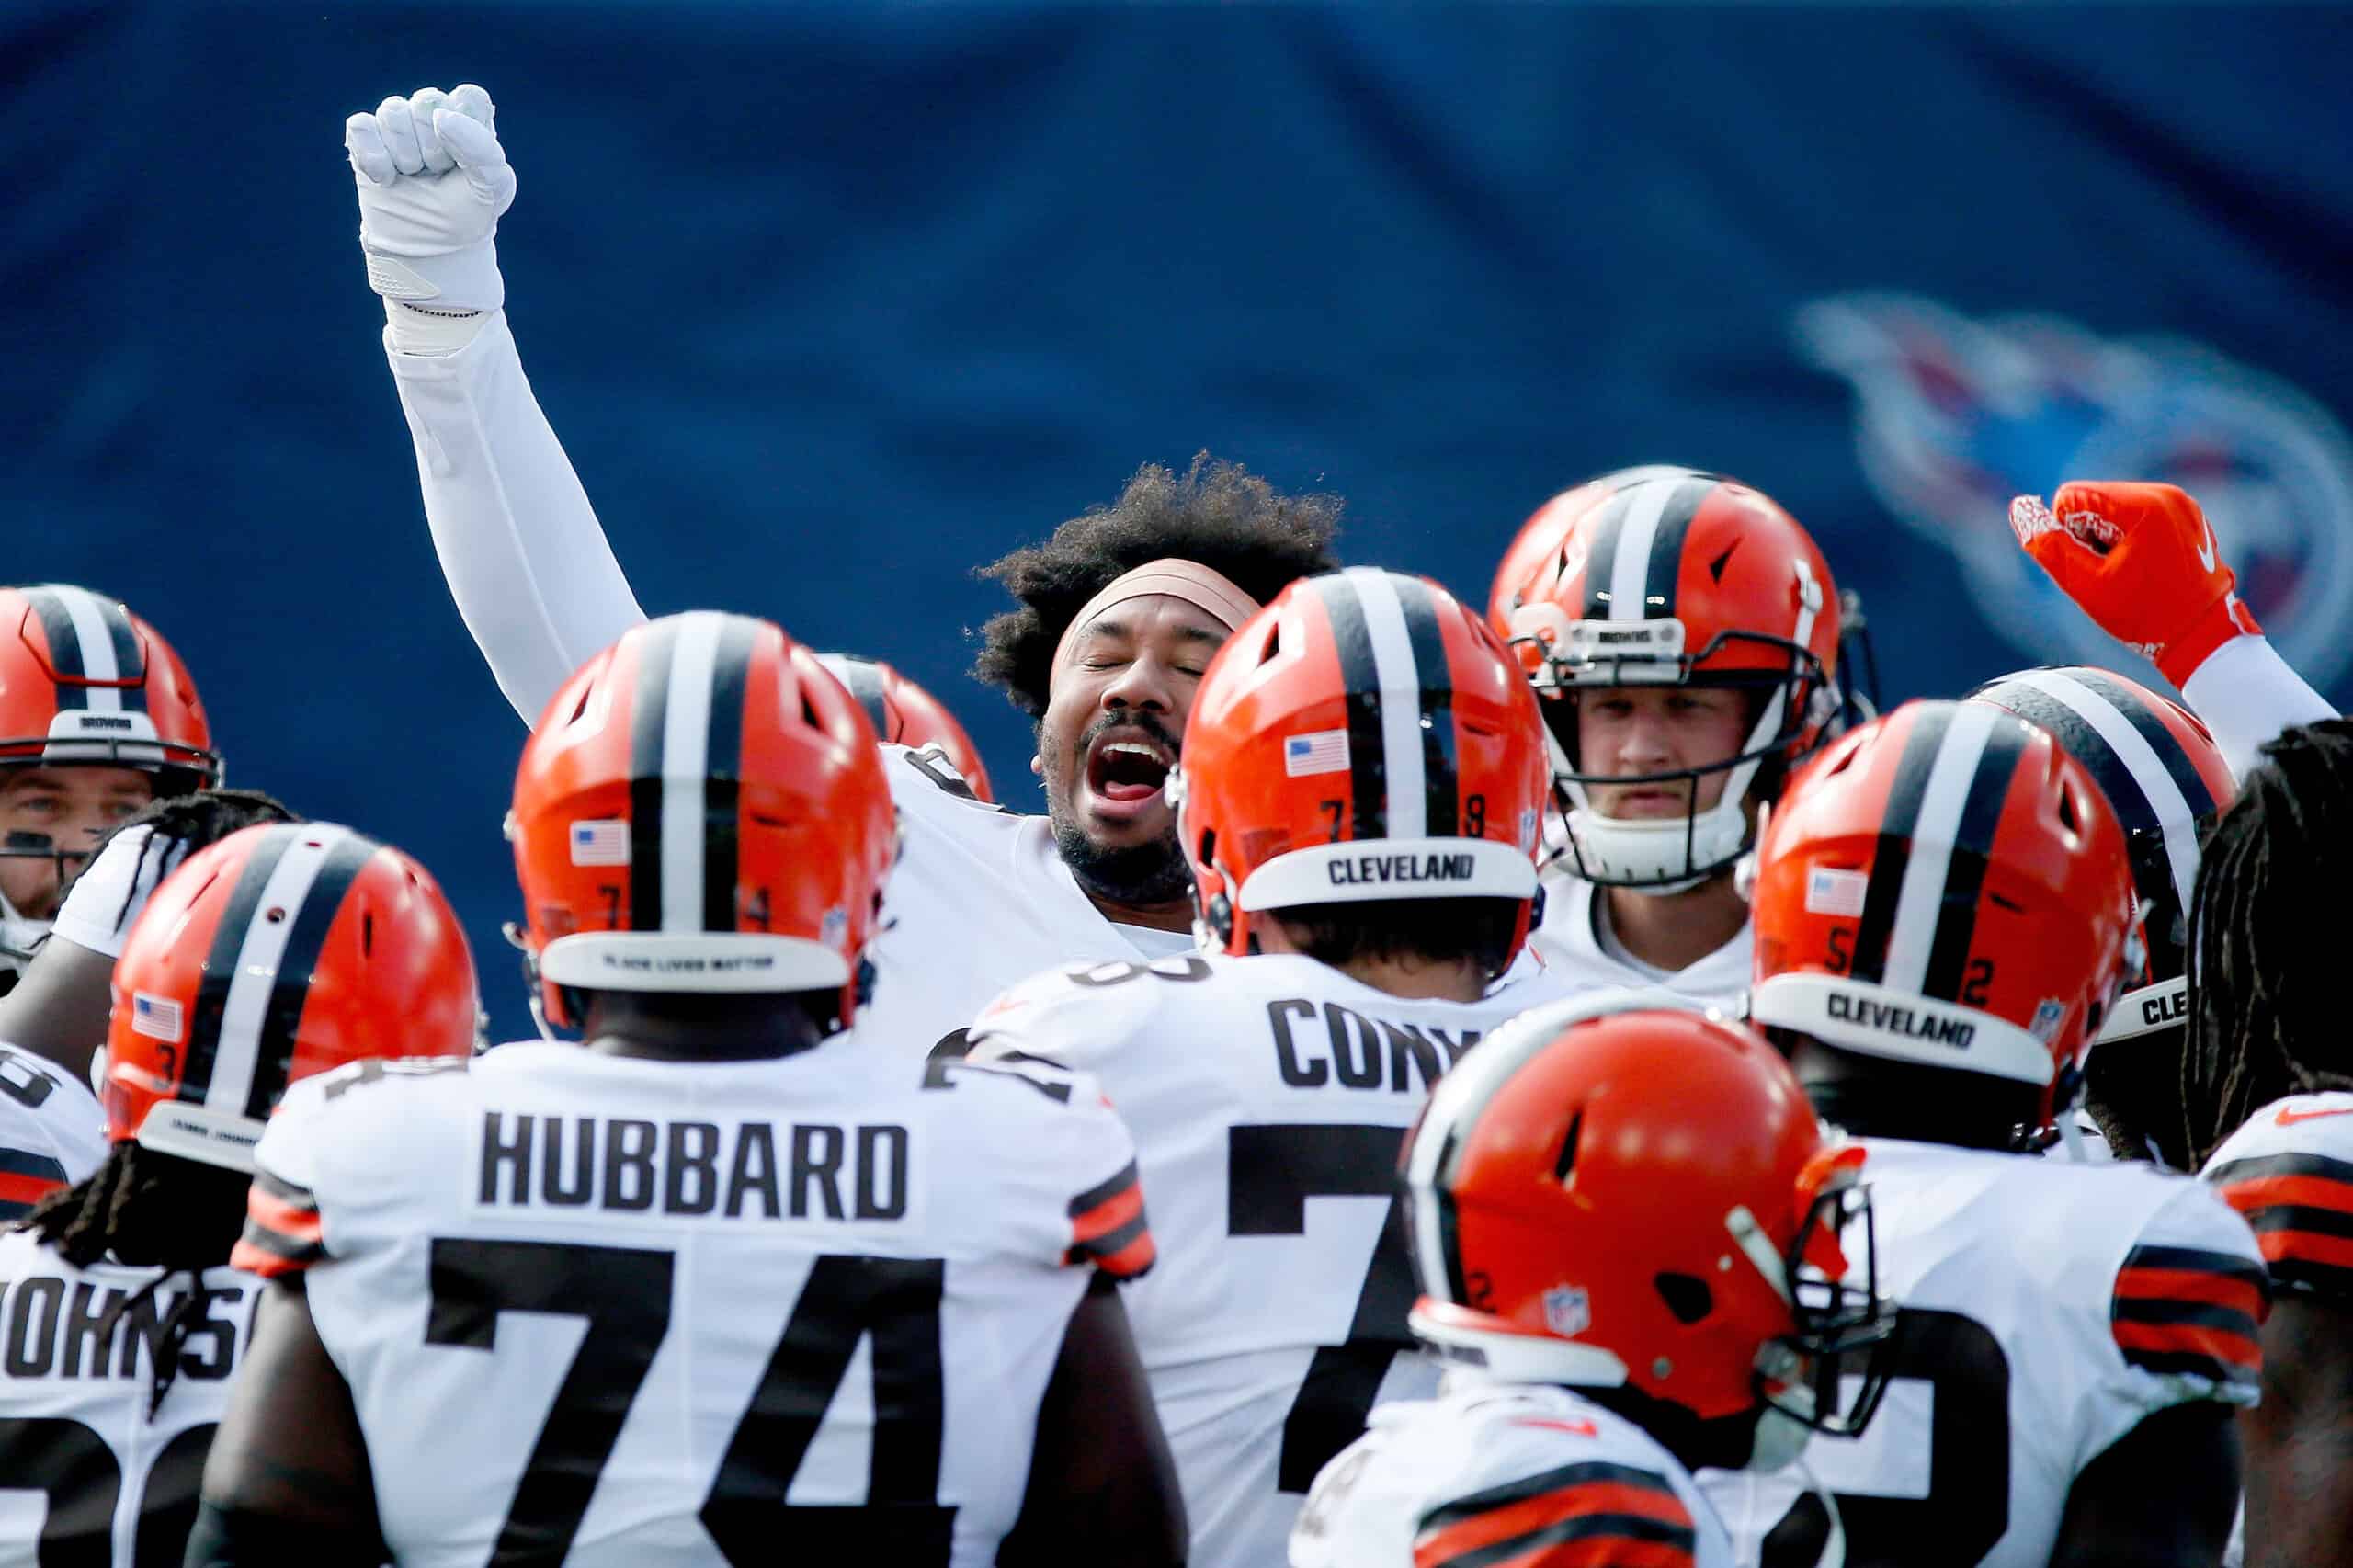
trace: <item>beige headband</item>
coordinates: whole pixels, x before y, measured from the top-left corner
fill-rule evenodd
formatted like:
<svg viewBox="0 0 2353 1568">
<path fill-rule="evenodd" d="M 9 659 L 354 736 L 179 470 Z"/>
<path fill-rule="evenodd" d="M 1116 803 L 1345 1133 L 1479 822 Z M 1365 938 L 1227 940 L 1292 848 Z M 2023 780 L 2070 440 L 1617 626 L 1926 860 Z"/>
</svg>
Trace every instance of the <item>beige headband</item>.
<svg viewBox="0 0 2353 1568">
<path fill-rule="evenodd" d="M 1225 576 L 1199 563 L 1177 558 L 1166 558 L 1144 563 L 1120 575 L 1093 597 L 1069 622 L 1057 644 L 1052 668 L 1061 668 L 1074 641 L 1093 619 L 1115 605 L 1142 597 L 1165 596 L 1181 599 L 1220 621 L 1230 632 L 1238 629 L 1262 607 Z"/>
</svg>

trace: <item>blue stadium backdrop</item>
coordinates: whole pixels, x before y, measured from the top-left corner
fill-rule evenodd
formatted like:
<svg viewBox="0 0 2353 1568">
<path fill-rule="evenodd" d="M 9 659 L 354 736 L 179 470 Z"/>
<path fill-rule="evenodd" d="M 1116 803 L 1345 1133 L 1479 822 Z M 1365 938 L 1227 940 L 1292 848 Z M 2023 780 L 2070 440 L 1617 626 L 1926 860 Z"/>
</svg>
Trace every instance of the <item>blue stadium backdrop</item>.
<svg viewBox="0 0 2353 1568">
<path fill-rule="evenodd" d="M 2003 528 L 2005 499 L 2075 474 L 2176 478 L 2206 496 L 2256 608 L 2292 658 L 2341 700 L 2353 647 L 2353 117 L 2341 81 L 2353 34 L 2344 9 L 2296 6 L 1214 6 L 52 4 L 0 8 L 0 295 L 7 325 L 0 462 L 8 580 L 74 580 L 121 595 L 175 639 L 200 682 L 237 779 L 391 837 L 431 864 L 467 915 L 501 1031 L 529 1028 L 497 924 L 515 905 L 498 824 L 521 733 L 440 587 L 358 250 L 340 121 L 391 91 L 476 79 L 492 88 L 522 189 L 500 239 L 514 324 L 537 385 L 650 610 L 715 605 L 771 615 L 811 643 L 889 656 L 958 708 L 1013 804 L 1036 804 L 1023 722 L 961 674 L 997 593 L 970 568 L 1115 492 L 1135 465 L 1209 450 L 1349 500 L 1348 556 L 1427 573 L 1472 596 L 1524 514 L 1565 483 L 1631 460 L 1677 460 L 1745 476 L 1790 506 L 1870 605 L 1889 696 L 1945 693 L 2023 662 L 2117 655 L 2029 571 Z"/>
</svg>

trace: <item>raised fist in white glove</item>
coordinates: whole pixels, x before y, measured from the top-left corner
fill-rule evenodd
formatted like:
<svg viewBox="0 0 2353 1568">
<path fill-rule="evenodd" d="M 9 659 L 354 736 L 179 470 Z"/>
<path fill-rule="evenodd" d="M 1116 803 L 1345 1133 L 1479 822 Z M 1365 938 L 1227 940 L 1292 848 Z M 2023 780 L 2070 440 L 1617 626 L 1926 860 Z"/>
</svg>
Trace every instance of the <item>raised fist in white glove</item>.
<svg viewBox="0 0 2353 1568">
<path fill-rule="evenodd" d="M 513 201 L 517 181 L 493 127 L 494 108 L 485 89 L 469 83 L 446 93 L 435 87 L 384 99 L 373 113 L 354 114 L 347 122 L 347 143 L 361 210 L 361 239 L 372 289 L 385 299 L 438 312 L 490 312 L 503 307 L 504 295 L 494 241 L 497 222 Z"/>
</svg>

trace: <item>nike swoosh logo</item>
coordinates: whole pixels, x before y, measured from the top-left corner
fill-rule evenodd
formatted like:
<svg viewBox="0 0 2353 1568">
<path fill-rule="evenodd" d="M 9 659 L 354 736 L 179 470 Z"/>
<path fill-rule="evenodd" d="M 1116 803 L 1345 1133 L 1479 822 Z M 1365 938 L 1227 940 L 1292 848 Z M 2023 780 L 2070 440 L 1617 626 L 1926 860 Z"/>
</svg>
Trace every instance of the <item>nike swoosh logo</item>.
<svg viewBox="0 0 2353 1568">
<path fill-rule="evenodd" d="M 2353 1107 L 2322 1109 L 2297 1113 L 2283 1106 L 2275 1118 L 2275 1125 L 2286 1127 L 2308 1120 L 2337 1116 L 2353 1115 Z"/>
<path fill-rule="evenodd" d="M 2211 521 L 2201 517 L 2203 539 L 2198 552 L 2202 568 L 2210 573 L 2215 569 L 2215 542 Z"/>
</svg>

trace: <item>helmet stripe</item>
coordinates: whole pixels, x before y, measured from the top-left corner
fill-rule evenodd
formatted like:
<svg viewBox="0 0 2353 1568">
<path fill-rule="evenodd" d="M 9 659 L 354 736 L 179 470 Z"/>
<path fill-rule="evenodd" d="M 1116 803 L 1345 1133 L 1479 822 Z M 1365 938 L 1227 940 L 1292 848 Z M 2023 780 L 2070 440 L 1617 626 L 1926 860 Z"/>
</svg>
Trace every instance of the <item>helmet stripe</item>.
<svg viewBox="0 0 2353 1568">
<path fill-rule="evenodd" d="M 820 656 L 820 661 L 844 686 L 853 699 L 866 711 L 880 739 L 886 742 L 895 741 L 886 699 L 886 687 L 880 669 L 873 661 L 852 655 L 828 654 Z"/>
<path fill-rule="evenodd" d="M 199 1103 L 257 1118 L 265 1116 L 283 1084 L 294 1034 L 320 946 L 352 878 L 377 846 L 348 829 L 332 824 L 304 824 L 274 825 L 247 863 L 224 911 L 199 989 L 198 1035 L 191 1040 L 188 1091 L 194 1089 L 198 1037 L 208 1048 Z M 307 951 L 294 949 L 299 931 Z"/>
<path fill-rule="evenodd" d="M 2079 668 L 2066 672 L 2067 676 L 2106 701 L 2139 733 L 2157 765 L 2162 767 L 2195 817 L 2206 817 L 2220 806 L 2212 790 L 2158 714 L 2135 699 L 2128 688 L 2101 671 Z"/>
<path fill-rule="evenodd" d="M 1917 713 L 1906 736 L 1882 816 L 1862 914 L 1859 918 L 1851 972 L 1855 979 L 1875 983 L 1882 981 L 1900 894 L 1907 875 L 1911 835 L 1929 777 L 1946 733 L 1951 710 L 1944 705 L 1933 705 Z"/>
<path fill-rule="evenodd" d="M 277 959 L 260 1026 L 243 1113 L 253 1119 L 266 1119 L 288 1085 L 301 1018 L 326 937 L 359 872 L 381 846 L 355 831 L 313 826 L 311 835 L 334 834 L 296 907 L 283 922 L 283 947 Z M 240 976 L 248 973 L 246 959 L 240 958 Z"/>
<path fill-rule="evenodd" d="M 694 932 L 734 930 L 738 853 L 737 812 L 748 668 L 759 625 L 751 619 L 713 611 L 690 611 L 647 624 L 640 646 L 631 730 L 631 930 Z"/>
<path fill-rule="evenodd" d="M 2214 811 L 2213 797 L 2168 732 L 2153 738 L 2133 722 L 2132 714 L 2146 711 L 2120 687 L 2104 691 L 2073 671 L 2033 670 L 2006 678 L 1984 697 L 2054 733 L 2064 749 L 2093 774 L 2130 834 L 2157 833 L 2165 854 L 2174 907 L 2188 908 L 2199 861 L 2198 820 Z M 2187 793 L 2177 772 L 2165 765 L 2168 756 L 2188 771 L 2195 794 Z M 2165 727 L 2154 715 L 2145 715 L 2161 733 Z"/>
<path fill-rule="evenodd" d="M 1998 822 L 2028 733 L 2015 718 L 1987 705 L 1962 703 L 1942 709 L 1942 734 L 1916 795 L 1910 821 L 1899 821 L 1892 811 L 1881 828 L 1881 843 L 1899 835 L 1909 842 L 1887 943 L 1881 983 L 1903 993 L 1949 999 L 1956 994 L 1994 826 Z M 1943 993 L 1929 990 L 1931 966 L 1949 962 L 1951 971 Z M 1908 745 L 1904 762 L 1915 760 Z"/>
<path fill-rule="evenodd" d="M 1608 497 L 1594 518 L 1585 569 L 1585 597 L 1583 619 L 1610 619 L 1615 566 L 1626 517 L 1640 485 L 1634 483 Z"/>
<path fill-rule="evenodd" d="M 1961 992 L 1994 837 L 2031 733 L 2021 724 L 1996 723 L 1990 732 L 1969 783 L 1951 846 L 1946 852 L 1949 864 L 1937 909 L 1937 923 L 1919 994 L 1938 1000 L 1958 1000 Z"/>
<path fill-rule="evenodd" d="M 1672 483 L 1663 481 L 1653 482 L 1670 493 L 1653 532 L 1638 619 L 1665 619 L 1677 614 L 1677 586 L 1686 539 L 1697 512 L 1721 483 L 1711 476 L 1684 478 Z"/>
<path fill-rule="evenodd" d="M 210 1103 L 229 994 L 240 973 L 240 956 L 267 888 L 302 824 L 275 824 L 260 835 L 231 891 L 205 960 L 190 1025 L 179 1097 L 201 1104 Z M 237 1080 L 240 1103 L 245 1080 L 241 1074 Z"/>
<path fill-rule="evenodd" d="M 1652 482 L 1631 488 L 1611 565 L 1608 618 L 1614 621 L 1640 620 L 1651 616 L 1645 602 L 1650 592 L 1652 550 L 1666 510 L 1683 486 Z"/>
<path fill-rule="evenodd" d="M 1423 683 L 1394 574 L 1362 566 L 1344 573 L 1356 585 L 1372 654 L 1374 687 L 1370 694 L 1382 737 L 1384 810 L 1387 836 L 1417 837 L 1428 835 L 1426 756 L 1422 741 Z"/>
<path fill-rule="evenodd" d="M 1311 580 L 1331 626 L 1337 652 L 1347 721 L 1352 804 L 1350 838 L 1359 840 L 1386 836 L 1388 830 L 1386 748 L 1371 635 L 1354 574 L 1344 572 Z"/>
<path fill-rule="evenodd" d="M 1452 669 L 1447 654 L 1436 601 L 1427 582 L 1403 574 L 1392 574 L 1388 578 L 1402 608 L 1415 665 L 1419 672 L 1418 715 L 1424 763 L 1426 835 L 1451 835 L 1460 825 L 1458 738 L 1453 706 Z"/>
<path fill-rule="evenodd" d="M 666 876 L 664 825 L 665 748 L 672 665 L 682 626 L 681 618 L 669 617 L 645 624 L 640 631 L 632 690 L 630 825 L 631 841 L 629 930 L 642 931 L 663 930 L 663 895 Z"/>
<path fill-rule="evenodd" d="M 722 619 L 713 657 L 709 713 L 709 738 L 702 804 L 703 869 L 701 929 L 730 933 L 737 928 L 737 890 L 739 876 L 739 806 L 745 705 L 751 661 L 760 629 L 756 620 L 731 614 Z"/>
</svg>

